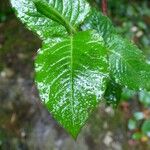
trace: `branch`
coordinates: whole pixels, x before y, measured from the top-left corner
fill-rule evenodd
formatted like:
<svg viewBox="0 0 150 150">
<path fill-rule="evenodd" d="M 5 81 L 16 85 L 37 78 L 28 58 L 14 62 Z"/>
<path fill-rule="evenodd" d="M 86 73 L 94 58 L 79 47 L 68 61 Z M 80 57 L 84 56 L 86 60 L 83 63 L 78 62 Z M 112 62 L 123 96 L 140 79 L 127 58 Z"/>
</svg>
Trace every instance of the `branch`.
<svg viewBox="0 0 150 150">
<path fill-rule="evenodd" d="M 107 15 L 107 0 L 102 0 L 102 11 L 104 15 Z"/>
</svg>

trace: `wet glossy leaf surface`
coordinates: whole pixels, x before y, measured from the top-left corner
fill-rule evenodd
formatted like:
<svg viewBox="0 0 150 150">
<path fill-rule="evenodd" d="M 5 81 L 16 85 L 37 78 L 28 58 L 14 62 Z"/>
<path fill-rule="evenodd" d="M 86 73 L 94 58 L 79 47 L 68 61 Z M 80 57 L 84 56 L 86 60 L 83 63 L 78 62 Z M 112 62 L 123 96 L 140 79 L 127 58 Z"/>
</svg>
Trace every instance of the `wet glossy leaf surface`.
<svg viewBox="0 0 150 150">
<path fill-rule="evenodd" d="M 15 9 L 19 18 L 28 28 L 38 34 L 43 41 L 43 46 L 39 51 L 35 62 L 36 72 L 36 81 L 40 96 L 44 104 L 58 122 L 75 138 L 76 138 L 81 128 L 85 123 L 91 113 L 96 107 L 104 95 L 108 104 L 117 105 L 121 97 L 122 87 L 135 90 L 142 89 L 150 90 L 150 66 L 143 54 L 134 44 L 118 35 L 117 32 L 109 19 L 97 10 L 91 9 L 85 0 L 11 0 L 11 4 Z M 131 126 L 132 128 L 135 122 L 131 121 Z"/>
<path fill-rule="evenodd" d="M 82 28 L 83 30 L 92 29 L 96 30 L 97 33 L 101 35 L 104 39 L 105 40 L 107 40 L 109 36 L 113 33 L 116 33 L 116 30 L 113 25 L 110 19 L 102 14 L 101 12 L 95 9 L 92 9 L 89 16 L 85 19 L 84 24 L 83 23 Z"/>
<path fill-rule="evenodd" d="M 99 103 L 101 99 L 106 88 L 106 82 L 108 73 L 107 55 L 107 51 L 104 45 L 102 38 L 96 34 L 90 31 L 80 32 L 72 37 L 67 38 L 58 43 L 52 44 L 47 44 L 42 46 L 44 47 L 40 50 L 36 59 L 36 80 L 37 84 L 40 94 L 41 98 L 48 109 L 53 115 L 55 119 L 59 121 L 61 125 L 67 129 L 69 133 L 71 133 L 73 137 L 76 137 L 81 128 L 85 123 L 92 111 Z"/>
<path fill-rule="evenodd" d="M 111 54 L 109 58 L 111 71 L 116 80 L 116 82 L 131 89 L 135 89 L 137 90 L 141 88 L 150 90 L 150 79 L 149 81 L 150 75 L 150 66 L 146 61 L 146 59 L 143 54 L 141 50 L 138 49 L 135 45 L 128 41 L 129 40 L 124 39 L 118 35 L 111 35 L 110 39 L 108 41 L 108 45 L 111 51 Z"/>
<path fill-rule="evenodd" d="M 84 24 L 82 28 L 84 30 L 92 28 L 94 29 L 103 37 L 110 52 L 109 60 L 110 68 L 111 75 L 115 78 L 115 82 L 127 87 L 131 89 L 136 89 L 136 90 L 141 88 L 150 90 L 150 79 L 149 81 L 150 75 L 150 66 L 146 60 L 141 50 L 130 41 L 126 39 L 125 39 L 118 35 L 111 22 L 107 17 L 98 12 L 94 11 L 92 11 L 91 16 L 93 17 L 88 17 Z"/>
<path fill-rule="evenodd" d="M 29 29 L 37 33 L 42 39 L 47 40 L 47 38 L 61 37 L 66 35 L 67 33 L 66 29 L 61 24 L 57 22 L 52 20 L 46 16 L 42 14 L 37 9 L 34 3 L 35 2 L 39 2 L 44 5 L 44 4 L 48 5 L 60 15 L 65 21 L 69 22 L 69 24 L 76 28 L 81 23 L 82 23 L 86 15 L 88 15 L 89 9 L 89 5 L 84 0 L 59 0 L 16 0 L 11 0 L 11 3 L 12 5 L 15 9 L 17 13 L 17 15 L 21 20 L 24 24 L 26 24 Z M 51 11 L 51 16 L 53 16 L 53 14 Z"/>
</svg>

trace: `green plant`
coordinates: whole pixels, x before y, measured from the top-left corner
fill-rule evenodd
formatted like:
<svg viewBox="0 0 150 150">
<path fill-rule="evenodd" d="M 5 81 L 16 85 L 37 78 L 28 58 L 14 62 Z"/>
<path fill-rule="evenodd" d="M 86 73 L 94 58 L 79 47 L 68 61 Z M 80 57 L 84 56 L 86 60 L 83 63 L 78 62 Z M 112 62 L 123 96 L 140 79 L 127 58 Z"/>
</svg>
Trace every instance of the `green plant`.
<svg viewBox="0 0 150 150">
<path fill-rule="evenodd" d="M 141 108 L 141 110 L 137 111 L 134 112 L 131 120 L 130 118 L 128 122 L 128 127 L 132 134 L 131 134 L 132 136 L 131 137 L 135 140 L 141 140 L 143 142 L 148 142 L 150 137 L 150 100 L 149 102 L 150 98 L 150 93 L 145 91 L 141 91 L 137 94 L 139 95 L 139 100 Z"/>
<path fill-rule="evenodd" d="M 89 116 L 103 98 L 106 98 L 107 103 L 117 105 L 120 99 L 122 88 L 124 87 L 135 90 L 143 89 L 148 90 L 150 89 L 150 65 L 141 51 L 141 50 L 127 39 L 123 38 L 119 35 L 109 19 L 96 9 L 90 7 L 88 3 L 84 0 L 57 0 L 53 1 L 49 0 L 11 0 L 11 4 L 15 8 L 17 15 L 23 23 L 25 23 L 29 29 L 37 33 L 43 41 L 43 46 L 38 52 L 35 62 L 36 75 L 35 80 L 43 103 L 52 114 L 57 121 L 75 138 L 76 138 L 81 128 L 85 123 Z"/>
</svg>

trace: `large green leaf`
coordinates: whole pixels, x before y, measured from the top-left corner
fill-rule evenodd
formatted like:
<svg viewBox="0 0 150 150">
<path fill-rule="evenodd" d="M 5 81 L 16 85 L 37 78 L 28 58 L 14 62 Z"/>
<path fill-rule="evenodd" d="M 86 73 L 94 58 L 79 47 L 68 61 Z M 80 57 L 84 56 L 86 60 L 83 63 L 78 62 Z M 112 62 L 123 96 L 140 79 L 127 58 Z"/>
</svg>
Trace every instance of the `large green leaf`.
<svg viewBox="0 0 150 150">
<path fill-rule="evenodd" d="M 108 18 L 99 12 L 95 10 L 93 12 L 92 10 L 90 16 L 86 19 L 85 23 L 82 27 L 83 30 L 91 29 L 95 29 L 104 39 L 107 46 L 110 51 L 109 59 L 110 69 L 110 75 L 115 79 L 117 84 L 118 83 L 122 85 L 122 86 L 126 86 L 131 89 L 137 89 L 135 90 L 142 88 L 150 90 L 150 79 L 149 81 L 150 75 L 150 66 L 148 63 L 141 50 L 130 41 L 118 35 L 112 24 Z"/>
<path fill-rule="evenodd" d="M 81 128 L 85 123 L 92 111 L 99 103 L 105 91 L 106 87 L 106 82 L 108 74 L 107 53 L 104 43 L 101 37 L 91 31 L 87 31 L 85 32 L 80 32 L 63 40 L 52 45 L 51 43 L 42 45 L 44 46 L 39 52 L 35 62 L 36 70 L 36 81 L 39 91 L 41 99 L 48 109 L 53 115 L 56 120 L 58 120 L 61 125 L 69 131 L 73 137 L 76 137 Z"/>
<path fill-rule="evenodd" d="M 42 39 L 46 40 L 53 37 L 61 37 L 66 35 L 67 33 L 65 27 L 63 27 L 61 23 L 63 22 L 67 23 L 68 25 L 69 26 L 76 29 L 83 21 L 86 15 L 87 17 L 89 10 L 89 5 L 84 1 L 86 0 L 11 0 L 12 5 L 15 9 L 18 15 L 22 22 L 26 24 L 30 30 L 35 31 Z M 58 22 L 58 19 L 62 19 L 61 22 Z"/>
</svg>

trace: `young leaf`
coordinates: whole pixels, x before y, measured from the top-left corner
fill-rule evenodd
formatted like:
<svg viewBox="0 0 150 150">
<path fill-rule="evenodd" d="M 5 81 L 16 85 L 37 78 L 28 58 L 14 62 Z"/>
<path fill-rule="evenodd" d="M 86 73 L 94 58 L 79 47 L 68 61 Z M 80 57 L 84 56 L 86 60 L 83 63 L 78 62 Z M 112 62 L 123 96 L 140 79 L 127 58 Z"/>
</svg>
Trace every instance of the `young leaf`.
<svg viewBox="0 0 150 150">
<path fill-rule="evenodd" d="M 65 36 L 67 33 L 66 28 L 68 29 L 69 27 L 73 29 L 75 28 L 75 29 L 83 22 L 84 18 L 88 15 L 89 11 L 89 5 L 84 0 L 37 0 L 11 0 L 12 5 L 15 9 L 19 18 L 21 19 L 21 21 L 27 25 L 29 29 L 37 33 L 42 39 L 47 40 L 48 38 L 61 37 Z"/>
<path fill-rule="evenodd" d="M 61 41 L 54 44 L 44 44 L 42 49 L 39 52 L 35 62 L 36 70 L 36 82 L 39 90 L 40 96 L 44 103 L 48 109 L 53 115 L 56 120 L 58 120 L 61 125 L 68 130 L 75 139 L 81 128 L 85 123 L 92 111 L 99 103 L 104 93 L 106 88 L 107 76 L 108 75 L 107 52 L 102 39 L 99 35 L 91 31 L 87 31 L 85 32 L 80 32 Z"/>
<path fill-rule="evenodd" d="M 149 81 L 150 75 L 150 66 L 147 62 L 141 50 L 140 50 L 132 43 L 126 39 L 118 35 L 112 24 L 108 18 L 97 11 L 95 9 L 93 12 L 92 10 L 90 16 L 86 19 L 85 23 L 82 27 L 83 30 L 91 29 L 95 29 L 104 39 L 108 48 L 110 51 L 109 61 L 110 67 L 110 74 L 115 78 L 116 82 L 117 83 L 123 85 L 121 86 L 126 86 L 131 89 L 136 89 L 136 90 L 141 88 L 150 90 L 150 79 Z"/>
</svg>

